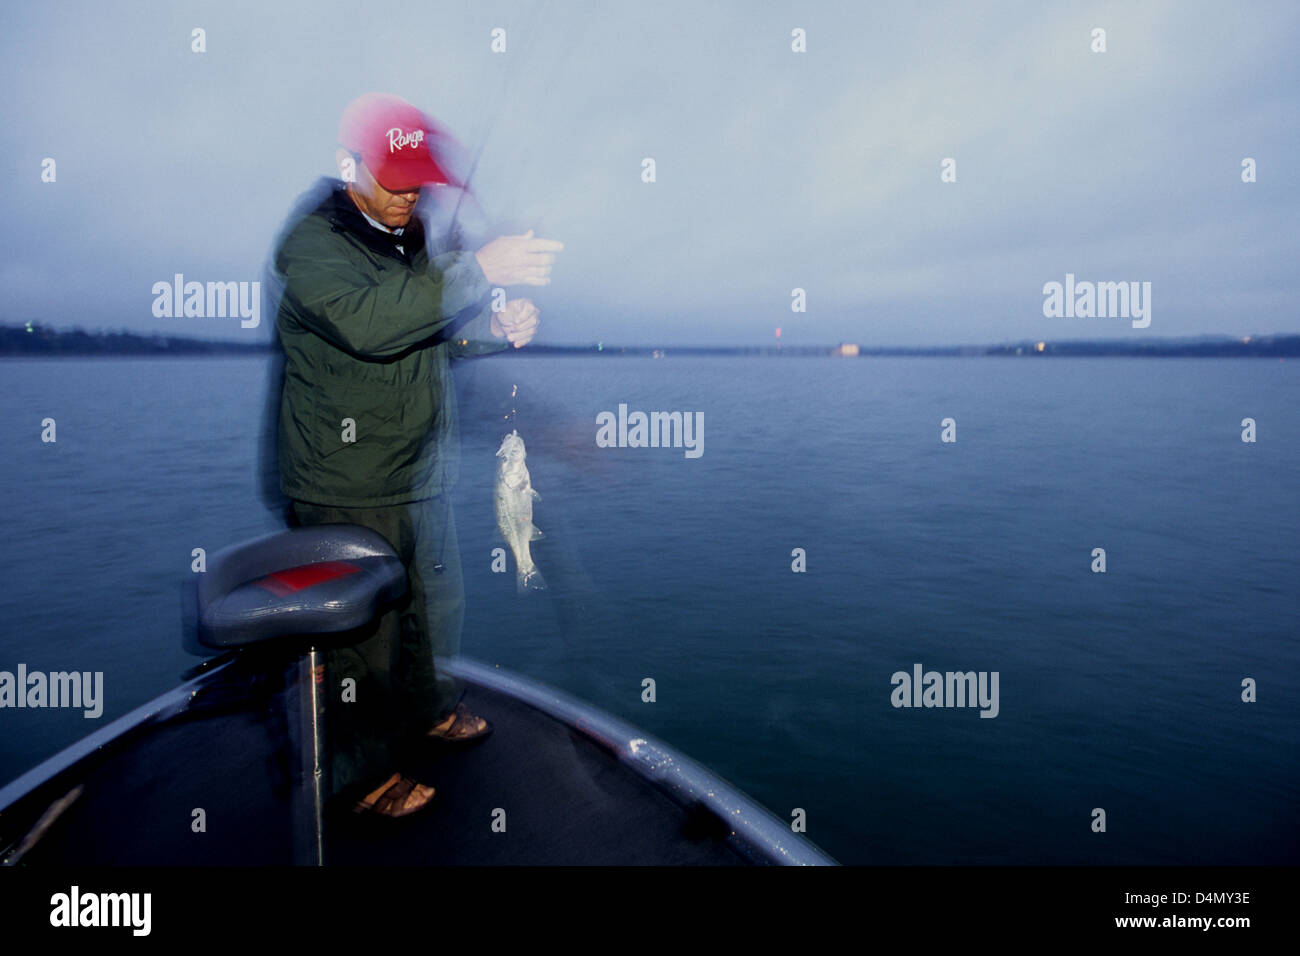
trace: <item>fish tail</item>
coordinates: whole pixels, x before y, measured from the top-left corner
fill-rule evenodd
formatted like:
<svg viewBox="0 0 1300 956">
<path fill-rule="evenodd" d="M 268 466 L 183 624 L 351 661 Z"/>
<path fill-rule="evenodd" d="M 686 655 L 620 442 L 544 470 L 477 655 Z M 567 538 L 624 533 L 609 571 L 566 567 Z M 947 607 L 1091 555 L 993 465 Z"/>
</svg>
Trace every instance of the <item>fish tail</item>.
<svg viewBox="0 0 1300 956">
<path fill-rule="evenodd" d="M 517 570 L 517 594 L 522 595 L 534 590 L 544 590 L 547 586 L 541 572 L 534 567 L 529 571 Z"/>
</svg>

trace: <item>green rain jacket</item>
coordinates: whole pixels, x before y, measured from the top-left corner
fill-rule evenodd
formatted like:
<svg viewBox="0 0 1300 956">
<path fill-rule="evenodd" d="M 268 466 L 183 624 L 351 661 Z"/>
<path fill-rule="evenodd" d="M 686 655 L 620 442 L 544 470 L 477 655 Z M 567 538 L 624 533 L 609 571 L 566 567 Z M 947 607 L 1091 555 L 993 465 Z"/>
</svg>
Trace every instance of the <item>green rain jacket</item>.
<svg viewBox="0 0 1300 956">
<path fill-rule="evenodd" d="M 370 226 L 338 182 L 324 200 L 288 230 L 274 254 L 275 273 L 283 288 L 275 323 L 286 358 L 279 414 L 278 460 L 281 490 L 291 498 L 338 507 L 377 507 L 426 499 L 449 490 L 458 477 L 459 443 L 455 397 L 450 376 L 451 360 L 506 349 L 508 342 L 490 336 L 490 287 L 472 252 L 454 251 L 428 256 L 423 227 L 415 216 L 400 238 Z"/>
</svg>

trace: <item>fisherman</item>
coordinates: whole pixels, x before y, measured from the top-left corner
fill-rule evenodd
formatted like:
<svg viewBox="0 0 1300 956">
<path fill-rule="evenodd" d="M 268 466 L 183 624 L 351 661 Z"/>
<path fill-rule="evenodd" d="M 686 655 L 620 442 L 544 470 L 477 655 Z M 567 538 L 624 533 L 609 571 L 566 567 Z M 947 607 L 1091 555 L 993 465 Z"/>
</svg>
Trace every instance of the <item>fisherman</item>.
<svg viewBox="0 0 1300 956">
<path fill-rule="evenodd" d="M 372 638 L 327 654 L 328 702 L 334 789 L 358 811 L 402 817 L 427 805 L 435 791 L 399 771 L 420 738 L 459 742 L 480 739 L 492 730 L 486 720 L 466 710 L 455 682 L 435 672 L 434 657 L 458 652 L 464 599 L 456 531 L 448 496 L 458 472 L 457 413 L 448 365 L 454 359 L 528 345 L 539 327 L 539 310 L 526 298 L 509 299 L 500 313 L 488 305 L 493 287 L 547 284 L 559 243 L 526 235 L 497 238 L 476 251 L 455 249 L 430 256 L 416 203 L 425 185 L 456 184 L 438 150 L 444 136 L 427 115 L 394 95 L 368 94 L 350 104 L 342 116 L 337 157 L 342 182 L 330 181 L 321 198 L 287 229 L 274 254 L 275 276 L 283 290 L 275 319 L 285 365 L 278 415 L 278 462 L 281 490 L 291 501 L 292 520 L 302 525 L 345 523 L 371 527 L 389 541 L 408 570 L 408 600 L 382 616 Z"/>
</svg>

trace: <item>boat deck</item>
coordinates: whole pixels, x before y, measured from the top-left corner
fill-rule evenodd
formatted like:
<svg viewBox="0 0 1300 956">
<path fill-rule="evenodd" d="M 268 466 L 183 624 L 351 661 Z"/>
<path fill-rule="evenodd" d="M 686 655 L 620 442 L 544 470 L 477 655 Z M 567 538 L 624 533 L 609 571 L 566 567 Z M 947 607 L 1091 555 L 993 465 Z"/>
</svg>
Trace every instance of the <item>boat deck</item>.
<svg viewBox="0 0 1300 956">
<path fill-rule="evenodd" d="M 438 789 L 433 806 L 403 820 L 327 816 L 325 862 L 334 865 L 458 865 L 565 864 L 734 865 L 749 863 L 728 839 L 730 828 L 700 803 L 688 807 L 587 735 L 520 700 L 484 686 L 469 684 L 465 704 L 494 723 L 493 735 L 465 748 L 430 749 L 427 759 L 405 771 Z M 283 865 L 294 863 L 290 764 L 295 758 L 284 713 L 285 691 L 270 681 L 229 676 L 200 692 L 191 708 L 165 721 L 149 723 L 63 772 L 0 815 L 0 848 L 18 840 L 52 802 L 80 783 L 83 791 L 21 860 L 22 865 L 120 865 L 141 866 Z M 506 810 L 506 833 L 492 832 L 494 809 Z M 206 813 L 206 832 L 192 832 L 195 808 Z"/>
</svg>

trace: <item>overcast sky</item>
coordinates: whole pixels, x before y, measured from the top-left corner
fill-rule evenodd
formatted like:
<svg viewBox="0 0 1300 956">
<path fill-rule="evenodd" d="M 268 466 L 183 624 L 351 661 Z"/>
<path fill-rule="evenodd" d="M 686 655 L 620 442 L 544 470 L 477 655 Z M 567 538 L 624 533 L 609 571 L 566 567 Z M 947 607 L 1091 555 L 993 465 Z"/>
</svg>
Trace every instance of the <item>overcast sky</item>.
<svg viewBox="0 0 1300 956">
<path fill-rule="evenodd" d="M 590 3 L 565 2 L 221 3 L 26 4 L 8 7 L 0 52 L 7 101 L 1 137 L 7 183 L 0 320 L 249 340 L 269 333 L 274 317 L 247 331 L 233 319 L 154 318 L 152 285 L 179 272 L 196 281 L 255 281 L 293 198 L 333 168 L 339 114 L 350 99 L 369 90 L 398 93 L 430 112 L 482 158 L 472 183 L 488 214 L 566 242 L 550 287 L 532 294 L 542 311 L 541 343 L 769 343 L 779 325 L 785 343 L 939 344 L 1300 332 L 1297 308 L 1300 3 L 995 3 L 990 13 L 962 3 Z M 1079 280 L 1151 282 L 1151 326 L 1138 330 L 1125 318 L 1045 318 L 1043 286 L 1069 273 Z M 192 28 L 206 30 L 206 53 L 191 53 Z M 492 28 L 506 29 L 506 53 L 490 50 Z M 641 182 L 642 158 L 655 159 L 657 182 Z M 1256 160 L 1258 182 L 1242 183 L 1243 158 Z M 792 289 L 806 290 L 807 312 L 791 312 Z M 793 29 L 806 30 L 807 53 L 791 52 Z M 957 182 L 940 181 L 943 159 L 955 158 Z M 1106 29 L 1106 53 L 1091 52 L 1095 27 Z M 45 157 L 56 160 L 56 182 L 40 179 Z"/>
</svg>

